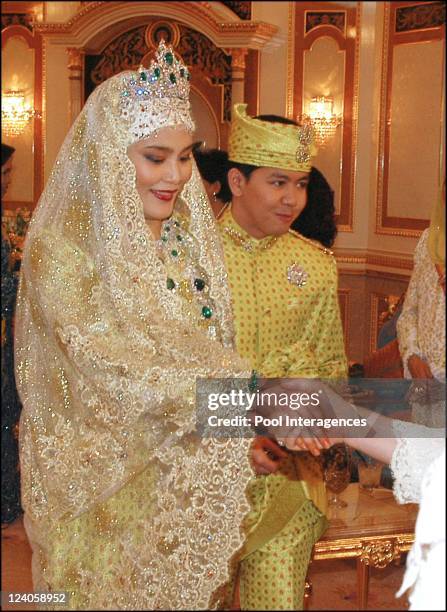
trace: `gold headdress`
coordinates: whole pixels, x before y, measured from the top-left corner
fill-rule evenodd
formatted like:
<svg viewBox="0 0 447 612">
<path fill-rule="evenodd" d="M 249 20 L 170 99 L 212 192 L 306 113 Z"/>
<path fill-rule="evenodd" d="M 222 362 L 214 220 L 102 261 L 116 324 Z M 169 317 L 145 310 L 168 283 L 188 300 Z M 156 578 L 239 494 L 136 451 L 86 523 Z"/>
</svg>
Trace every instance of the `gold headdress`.
<svg viewBox="0 0 447 612">
<path fill-rule="evenodd" d="M 189 100 L 190 84 L 190 75 L 186 67 L 175 55 L 172 48 L 166 46 L 162 39 L 156 52 L 156 59 L 152 61 L 148 70 L 140 66 L 138 76 L 132 75 L 123 79 L 122 101 L 122 117 L 131 120 L 131 133 L 136 140 L 144 137 L 148 131 L 152 132 L 166 125 L 183 125 L 190 131 L 194 131 L 195 126 L 191 116 L 191 109 Z"/>
<path fill-rule="evenodd" d="M 274 167 L 294 171 L 311 172 L 311 157 L 316 154 L 312 129 L 310 125 L 299 126 L 268 122 L 252 118 L 246 114 L 247 104 L 236 104 L 233 109 L 233 114 L 228 149 L 229 159 L 235 162 L 262 167 Z"/>
</svg>

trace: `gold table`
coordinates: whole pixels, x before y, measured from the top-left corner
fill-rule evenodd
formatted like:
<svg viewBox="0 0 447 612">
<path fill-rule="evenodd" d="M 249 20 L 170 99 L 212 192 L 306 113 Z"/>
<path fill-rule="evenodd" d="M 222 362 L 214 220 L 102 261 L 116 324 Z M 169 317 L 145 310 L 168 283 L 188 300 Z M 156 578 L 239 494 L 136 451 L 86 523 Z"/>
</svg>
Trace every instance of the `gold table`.
<svg viewBox="0 0 447 612">
<path fill-rule="evenodd" d="M 348 503 L 343 509 L 329 509 L 329 527 L 313 548 L 312 561 L 341 558 L 357 558 L 357 584 L 358 610 L 367 610 L 369 578 L 369 567 L 384 568 L 393 562 L 399 562 L 402 552 L 408 552 L 414 540 L 414 530 L 418 507 L 417 503 L 400 505 L 395 501 L 392 491 L 382 488 L 375 489 L 369 493 L 360 488 L 358 483 L 351 483 L 339 497 Z"/>
</svg>

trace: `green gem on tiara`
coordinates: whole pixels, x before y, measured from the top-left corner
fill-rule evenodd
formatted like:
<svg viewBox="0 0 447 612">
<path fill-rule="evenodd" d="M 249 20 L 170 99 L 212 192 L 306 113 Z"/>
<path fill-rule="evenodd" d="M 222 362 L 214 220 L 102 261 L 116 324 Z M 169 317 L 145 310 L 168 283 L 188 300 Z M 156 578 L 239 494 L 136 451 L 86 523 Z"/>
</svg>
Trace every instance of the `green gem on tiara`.
<svg viewBox="0 0 447 612">
<path fill-rule="evenodd" d="M 169 52 L 165 54 L 165 59 L 168 65 L 172 65 L 173 63 L 174 58 L 172 53 Z"/>
<path fill-rule="evenodd" d="M 140 79 L 144 81 L 147 81 L 147 76 L 145 72 L 142 72 L 140 75 Z"/>
<path fill-rule="evenodd" d="M 176 77 L 174 73 L 171 73 L 169 76 L 170 81 L 174 84 L 176 83 Z"/>
<path fill-rule="evenodd" d="M 154 75 L 157 79 L 159 78 L 161 73 L 160 68 L 156 67 L 154 70 Z"/>
</svg>

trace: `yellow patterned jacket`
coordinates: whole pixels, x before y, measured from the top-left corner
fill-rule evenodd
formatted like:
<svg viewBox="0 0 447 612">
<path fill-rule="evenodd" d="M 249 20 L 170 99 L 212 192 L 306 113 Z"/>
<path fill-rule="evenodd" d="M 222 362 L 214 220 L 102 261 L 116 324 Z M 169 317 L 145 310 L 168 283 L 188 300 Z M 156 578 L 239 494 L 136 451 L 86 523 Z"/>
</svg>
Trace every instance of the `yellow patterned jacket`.
<svg viewBox="0 0 447 612">
<path fill-rule="evenodd" d="M 331 251 L 291 230 L 280 237 L 253 238 L 237 224 L 229 207 L 219 219 L 219 227 L 223 241 L 226 266 L 232 298 L 238 352 L 249 359 L 253 368 L 261 375 L 267 377 L 346 377 L 347 366 L 337 292 L 337 272 L 335 259 Z"/>
</svg>

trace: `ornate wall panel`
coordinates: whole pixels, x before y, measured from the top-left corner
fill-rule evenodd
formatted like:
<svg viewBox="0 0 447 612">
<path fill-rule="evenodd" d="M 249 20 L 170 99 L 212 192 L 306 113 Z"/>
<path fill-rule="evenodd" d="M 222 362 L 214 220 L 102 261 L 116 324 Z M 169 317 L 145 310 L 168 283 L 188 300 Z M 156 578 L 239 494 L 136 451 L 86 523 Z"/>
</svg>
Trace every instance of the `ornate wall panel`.
<svg viewBox="0 0 447 612">
<path fill-rule="evenodd" d="M 293 91 L 293 101 L 292 118 L 298 118 L 307 113 L 309 100 L 314 96 L 331 95 L 334 99 L 334 113 L 342 115 L 342 125 L 338 127 L 334 137 L 320 150 L 315 160 L 315 165 L 324 173 L 334 190 L 336 206 L 338 228 L 342 231 L 353 231 L 353 211 L 357 116 L 358 64 L 358 42 L 359 12 L 358 7 L 334 10 L 334 3 L 323 3 L 297 2 L 295 6 L 295 45 L 293 82 L 289 83 L 288 100 L 291 96 L 290 87 Z"/>
<path fill-rule="evenodd" d="M 10 89 L 23 90 L 25 94 L 25 100 L 41 115 L 42 109 L 42 41 L 40 35 L 33 33 L 25 25 L 10 25 L 2 29 L 2 91 Z M 43 189 L 43 175 L 42 160 L 43 156 L 42 129 L 42 120 L 34 117 L 21 135 L 14 137 L 2 137 L 2 141 L 16 148 L 14 159 L 15 169 L 11 185 L 4 203 L 6 209 L 15 209 L 24 208 L 29 210 L 33 209 Z"/>
<path fill-rule="evenodd" d="M 28 13 L 6 13 L 1 15 L 2 26 L 2 30 L 9 26 L 16 25 L 20 25 L 25 27 L 32 32 L 32 26 L 33 16 Z"/>
<path fill-rule="evenodd" d="M 445 2 L 388 2 L 385 7 L 381 93 L 380 104 L 376 233 L 419 237 L 422 230 L 428 226 L 432 206 L 438 197 L 441 159 L 442 135 L 444 128 L 444 116 L 443 100 L 445 84 L 444 70 L 445 34 Z"/>
<path fill-rule="evenodd" d="M 251 1 L 239 1 L 227 0 L 222 0 L 222 4 L 223 4 L 229 8 L 239 17 L 244 20 L 251 20 Z"/>
<path fill-rule="evenodd" d="M 384 273 L 380 271 L 341 270 L 339 277 L 340 288 L 338 292 L 343 324 L 346 349 L 349 361 L 363 363 L 366 357 L 377 348 L 377 338 L 383 324 L 392 313 L 400 296 L 406 291 L 408 284 L 408 276 L 397 273 Z"/>
</svg>

